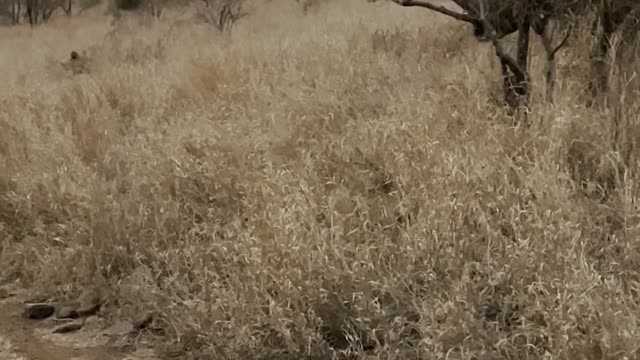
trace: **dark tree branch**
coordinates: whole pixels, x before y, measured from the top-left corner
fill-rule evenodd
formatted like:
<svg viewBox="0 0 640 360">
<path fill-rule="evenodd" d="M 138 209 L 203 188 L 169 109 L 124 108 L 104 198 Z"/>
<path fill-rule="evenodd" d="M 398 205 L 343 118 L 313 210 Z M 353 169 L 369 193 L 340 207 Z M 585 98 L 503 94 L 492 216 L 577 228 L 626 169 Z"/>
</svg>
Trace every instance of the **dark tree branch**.
<svg viewBox="0 0 640 360">
<path fill-rule="evenodd" d="M 500 42 L 495 29 L 486 19 L 483 14 L 480 20 L 485 28 L 489 39 L 492 43 L 496 51 L 496 54 L 499 58 L 512 72 L 515 76 L 524 78 L 526 75 L 526 71 L 520 67 L 517 61 L 505 51 L 501 43 Z"/>
<path fill-rule="evenodd" d="M 496 55 L 500 61 L 504 83 L 505 103 L 513 110 L 518 110 L 527 104 L 529 95 L 529 88 L 527 68 L 529 49 L 529 36 L 532 25 L 533 16 L 529 13 L 529 9 L 521 9 L 521 17 L 509 18 L 506 2 L 503 8 L 498 8 L 499 12 L 495 13 L 495 9 L 485 9 L 485 0 L 453 0 L 458 5 L 468 13 L 461 13 L 450 10 L 443 6 L 435 5 L 427 0 L 392 0 L 397 4 L 406 7 L 421 7 L 450 17 L 464 22 L 471 23 L 474 27 L 474 35 L 481 34 L 483 39 L 489 40 L 494 47 Z M 515 31 L 519 32 L 517 56 L 515 58 L 507 53 L 499 40 L 504 36 Z M 502 17 L 507 17 L 508 23 L 503 23 Z M 500 36 L 497 30 L 501 31 Z M 473 2 L 477 3 L 475 7 Z"/>
<path fill-rule="evenodd" d="M 571 27 L 567 29 L 563 38 L 561 41 L 555 48 L 551 49 L 551 50 L 550 54 L 553 56 L 561 49 L 565 46 L 568 40 L 572 34 L 572 30 L 573 30 Z"/>
<path fill-rule="evenodd" d="M 527 65 L 529 46 L 529 37 L 531 26 L 531 18 L 528 14 L 524 14 L 518 25 L 518 34 L 519 32 L 517 51 L 517 55 L 515 59 L 505 51 L 500 41 L 499 37 L 495 28 L 487 18 L 484 0 L 477 0 L 479 7 L 479 16 L 488 38 L 492 43 L 501 64 L 504 82 L 503 86 L 504 88 L 505 102 L 511 111 L 517 110 L 528 102 L 529 89 L 527 69 Z"/>
<path fill-rule="evenodd" d="M 541 33 L 542 43 L 546 54 L 545 77 L 546 87 L 545 98 L 548 103 L 554 103 L 554 92 L 557 75 L 555 57 L 557 52 L 565 46 L 573 31 L 573 27 L 569 25 L 562 39 L 558 45 L 554 47 L 553 43 L 555 32 L 555 26 L 548 32 L 548 27 Z"/>
<path fill-rule="evenodd" d="M 477 18 L 460 13 L 450 10 L 443 6 L 438 6 L 426 1 L 410 0 L 392 0 L 396 3 L 402 6 L 409 7 L 422 7 L 439 13 L 453 18 L 458 20 L 473 24 L 477 24 L 480 22 Z"/>
</svg>

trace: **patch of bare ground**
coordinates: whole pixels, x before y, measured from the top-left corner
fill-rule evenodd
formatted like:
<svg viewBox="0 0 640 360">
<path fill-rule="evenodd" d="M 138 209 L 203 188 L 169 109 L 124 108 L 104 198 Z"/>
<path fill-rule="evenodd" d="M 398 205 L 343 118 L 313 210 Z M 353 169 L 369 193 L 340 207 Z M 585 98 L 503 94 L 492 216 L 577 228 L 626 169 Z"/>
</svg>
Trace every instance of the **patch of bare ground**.
<svg viewBox="0 0 640 360">
<path fill-rule="evenodd" d="M 44 318 L 34 319 L 28 317 L 35 313 L 30 311 L 31 307 L 28 301 L 28 297 L 26 291 L 12 291 L 5 288 L 0 288 L 5 295 L 0 301 L 2 312 L 0 312 L 0 358 L 8 360 L 149 360 L 155 359 L 153 351 L 142 343 L 135 344 L 130 337 L 135 325 L 125 322 L 118 322 L 110 326 L 106 326 L 106 322 L 95 313 L 79 319 L 64 319 L 52 313 Z M 70 331 L 59 331 L 65 327 L 69 327 Z M 71 328 L 69 324 L 82 324 Z M 42 309 L 47 305 L 58 307 L 50 304 L 42 304 Z"/>
</svg>

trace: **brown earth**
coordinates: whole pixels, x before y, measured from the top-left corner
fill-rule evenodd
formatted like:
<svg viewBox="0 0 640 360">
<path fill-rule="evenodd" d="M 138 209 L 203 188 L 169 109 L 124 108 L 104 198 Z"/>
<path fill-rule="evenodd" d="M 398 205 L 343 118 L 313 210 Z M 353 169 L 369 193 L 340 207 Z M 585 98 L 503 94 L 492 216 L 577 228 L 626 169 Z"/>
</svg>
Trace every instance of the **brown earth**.
<svg viewBox="0 0 640 360">
<path fill-rule="evenodd" d="M 64 323 L 52 319 L 44 320 L 33 320 L 23 317 L 24 307 L 23 299 L 27 296 L 6 291 L 6 299 L 0 299 L 0 358 L 10 360 L 152 360 L 151 351 L 139 349 L 135 351 L 117 345 L 124 337 L 130 327 L 117 324 L 107 329 L 101 329 L 96 317 L 89 318 L 85 327 L 72 334 L 54 334 L 53 330 Z M 123 329 L 120 333 L 117 329 Z"/>
</svg>

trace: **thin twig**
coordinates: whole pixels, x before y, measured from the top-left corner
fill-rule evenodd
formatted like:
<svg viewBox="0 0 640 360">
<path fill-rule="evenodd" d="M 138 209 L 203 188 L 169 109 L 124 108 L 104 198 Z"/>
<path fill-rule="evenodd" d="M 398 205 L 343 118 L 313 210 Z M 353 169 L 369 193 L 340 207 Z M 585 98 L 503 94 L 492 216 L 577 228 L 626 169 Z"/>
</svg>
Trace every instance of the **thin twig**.
<svg viewBox="0 0 640 360">
<path fill-rule="evenodd" d="M 563 48 L 570 37 L 572 33 L 572 27 L 569 27 L 566 31 L 564 36 L 560 43 L 551 51 L 551 55 L 553 56 L 554 55 L 562 48 Z"/>
</svg>

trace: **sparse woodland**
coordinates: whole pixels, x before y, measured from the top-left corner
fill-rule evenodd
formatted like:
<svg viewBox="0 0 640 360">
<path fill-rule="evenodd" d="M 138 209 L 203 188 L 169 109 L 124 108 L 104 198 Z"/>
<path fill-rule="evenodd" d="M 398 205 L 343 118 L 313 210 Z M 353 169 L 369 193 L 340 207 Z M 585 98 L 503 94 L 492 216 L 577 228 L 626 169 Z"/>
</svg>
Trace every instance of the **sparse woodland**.
<svg viewBox="0 0 640 360">
<path fill-rule="evenodd" d="M 640 46 L 640 4 L 634 0 L 454 0 L 320 0 L 90 1 L 0 0 L 0 186 L 0 284 L 16 283 L 46 298 L 72 298 L 97 283 L 108 298 L 100 314 L 112 321 L 152 310 L 157 314 L 145 336 L 153 340 L 164 359 L 480 359 L 634 359 L 640 356 L 640 148 Z"/>
</svg>

